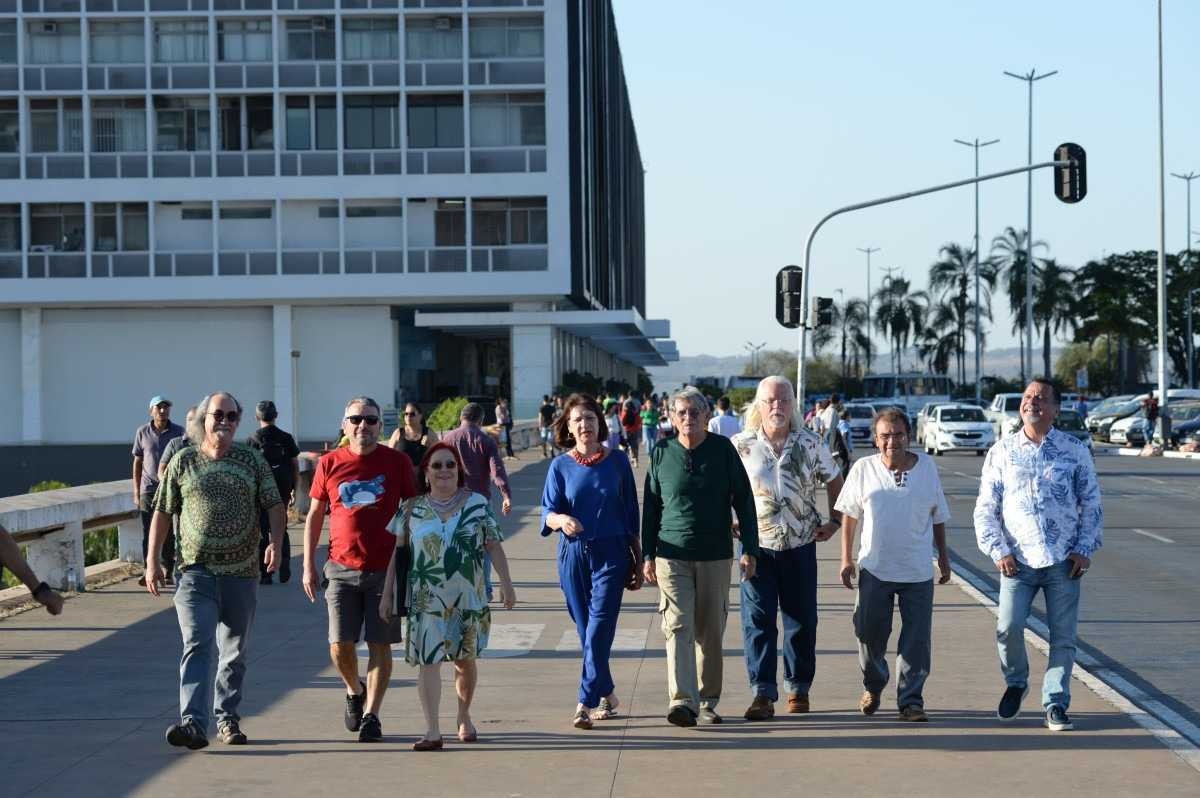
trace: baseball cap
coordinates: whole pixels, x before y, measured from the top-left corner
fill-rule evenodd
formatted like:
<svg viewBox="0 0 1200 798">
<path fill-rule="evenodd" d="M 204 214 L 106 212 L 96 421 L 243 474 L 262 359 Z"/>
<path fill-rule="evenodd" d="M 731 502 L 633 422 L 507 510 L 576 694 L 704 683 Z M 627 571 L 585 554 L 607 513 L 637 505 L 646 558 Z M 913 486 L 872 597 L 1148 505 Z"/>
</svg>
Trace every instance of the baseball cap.
<svg viewBox="0 0 1200 798">
<path fill-rule="evenodd" d="M 165 404 L 169 406 L 173 406 L 173 402 L 164 396 L 160 395 L 156 395 L 150 399 L 149 407 L 154 407 L 160 404 Z"/>
</svg>

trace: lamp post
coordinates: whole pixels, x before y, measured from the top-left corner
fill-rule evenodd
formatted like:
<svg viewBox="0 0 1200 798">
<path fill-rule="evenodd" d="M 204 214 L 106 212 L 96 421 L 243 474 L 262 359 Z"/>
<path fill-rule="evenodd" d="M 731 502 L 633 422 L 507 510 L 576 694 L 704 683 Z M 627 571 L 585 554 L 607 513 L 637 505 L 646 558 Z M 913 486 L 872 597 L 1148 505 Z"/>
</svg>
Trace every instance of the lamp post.
<svg viewBox="0 0 1200 798">
<path fill-rule="evenodd" d="M 974 327 L 975 381 L 975 398 L 977 405 L 981 399 L 981 356 L 980 333 L 980 285 L 979 270 L 980 248 L 980 223 L 979 182 L 974 184 L 975 215 L 974 250 L 975 272 L 974 276 L 975 290 Z M 994 139 L 981 143 L 977 136 L 973 142 L 955 139 L 956 143 L 974 148 L 974 156 L 975 178 L 979 177 L 979 148 L 997 143 L 1000 139 Z"/>
<path fill-rule="evenodd" d="M 1157 358 L 1160 411 L 1159 421 L 1164 447 L 1170 439 L 1170 416 L 1168 390 L 1166 336 L 1166 264 L 1165 245 L 1165 151 L 1163 103 L 1163 83 L 1162 0 L 1158 0 L 1157 7 L 1158 147 L 1158 225 L 1157 316 L 1158 328 L 1157 343 L 1158 347 Z M 1148 435 L 1153 436 L 1153 429 Z"/>
<path fill-rule="evenodd" d="M 749 341 L 744 344 L 745 349 L 750 352 L 751 358 L 751 370 L 753 376 L 759 376 L 757 373 L 757 353 L 767 346 L 765 342 L 756 345 Z"/>
<path fill-rule="evenodd" d="M 1025 382 L 1032 374 L 1033 298 L 1032 211 L 1032 170 L 1027 175 L 1026 277 L 1025 325 L 1025 343 L 1022 353 L 1022 381 Z M 1031 69 L 1027 76 L 1005 71 L 1005 75 L 1028 82 L 1028 163 L 1032 167 L 1033 83 L 1056 74 L 1057 69 L 1040 75 L 1036 75 L 1036 69 Z"/>
<path fill-rule="evenodd" d="M 865 253 L 867 257 L 867 281 L 866 310 L 866 334 L 867 340 L 866 363 L 866 373 L 869 374 L 871 370 L 871 339 L 870 306 L 872 300 L 871 293 L 871 253 L 880 251 L 879 247 L 869 247 L 865 248 L 856 248 L 861 252 Z"/>
<path fill-rule="evenodd" d="M 1184 180 L 1186 184 L 1186 200 L 1187 238 L 1185 248 L 1189 269 L 1192 265 L 1191 250 L 1192 246 L 1191 211 L 1191 180 L 1200 177 L 1200 173 L 1190 172 L 1185 174 L 1171 172 L 1171 176 Z M 1188 291 L 1187 300 L 1187 337 L 1186 341 L 1187 363 L 1187 381 L 1189 389 L 1194 387 L 1193 342 L 1192 311 L 1192 299 L 1195 289 Z"/>
<path fill-rule="evenodd" d="M 1194 372 L 1193 320 L 1193 296 L 1198 292 L 1200 292 L 1200 288 L 1194 288 L 1188 291 L 1186 307 L 1187 331 L 1186 347 L 1187 359 L 1187 366 L 1188 388 L 1196 388 Z"/>
</svg>

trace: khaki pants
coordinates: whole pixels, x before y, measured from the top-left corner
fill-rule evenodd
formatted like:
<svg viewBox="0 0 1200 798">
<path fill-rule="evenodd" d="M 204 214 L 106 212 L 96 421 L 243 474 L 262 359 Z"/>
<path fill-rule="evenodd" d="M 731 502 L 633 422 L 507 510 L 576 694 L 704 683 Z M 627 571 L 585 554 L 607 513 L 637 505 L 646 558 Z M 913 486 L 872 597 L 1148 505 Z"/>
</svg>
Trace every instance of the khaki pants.
<svg viewBox="0 0 1200 798">
<path fill-rule="evenodd" d="M 683 705 L 698 713 L 700 708 L 715 708 L 720 698 L 723 675 L 723 656 L 722 643 L 728 613 L 731 560 L 691 561 L 656 558 L 655 564 L 660 594 L 658 610 L 662 615 L 662 628 L 666 641 L 669 698 L 670 706 Z"/>
</svg>

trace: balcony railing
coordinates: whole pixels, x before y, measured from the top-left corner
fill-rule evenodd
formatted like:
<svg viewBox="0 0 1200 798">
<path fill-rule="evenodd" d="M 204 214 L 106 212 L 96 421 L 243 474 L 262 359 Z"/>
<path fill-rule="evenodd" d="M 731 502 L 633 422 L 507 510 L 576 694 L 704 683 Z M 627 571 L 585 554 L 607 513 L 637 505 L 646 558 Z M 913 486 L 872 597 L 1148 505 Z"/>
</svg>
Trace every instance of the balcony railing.
<svg viewBox="0 0 1200 798">
<path fill-rule="evenodd" d="M 142 251 L 94 252 L 91 257 L 91 276 L 96 278 L 119 277 L 148 277 L 150 272 L 150 257 L 148 252 Z"/>
<path fill-rule="evenodd" d="M 221 251 L 218 255 L 218 274 L 223 276 L 246 275 L 274 275 L 278 273 L 275 249 L 269 250 L 257 250 L 233 252 L 227 251 Z"/>
<path fill-rule="evenodd" d="M 151 67 L 151 86 L 155 90 L 200 89 L 209 89 L 209 66 L 205 64 L 182 64 L 176 65 L 156 64 Z"/>
<path fill-rule="evenodd" d="M 490 59 L 488 60 L 472 60 L 468 65 L 470 85 L 539 85 L 545 83 L 545 70 L 544 59 Z"/>
<path fill-rule="evenodd" d="M 337 153 L 333 151 L 309 151 L 305 152 L 285 152 L 281 154 L 280 167 L 281 176 L 334 176 L 338 174 Z M 359 172 L 364 175 L 370 172 Z"/>
<path fill-rule="evenodd" d="M 25 78 L 25 91 L 79 91 L 83 89 L 82 67 L 78 64 L 57 66 L 28 66 L 24 68 Z"/>
<path fill-rule="evenodd" d="M 145 0 L 86 0 L 86 5 L 88 13 L 119 12 L 145 12 Z"/>
<path fill-rule="evenodd" d="M 87 258 L 83 252 L 48 253 L 38 252 L 30 252 L 28 256 L 28 277 L 33 278 L 81 278 L 87 276 Z"/>
<path fill-rule="evenodd" d="M 16 252 L 0 252 L 0 279 L 17 279 L 23 277 L 22 257 L 20 253 Z"/>
<path fill-rule="evenodd" d="M 283 275 L 301 275 L 334 274 L 339 273 L 339 262 L 338 253 L 334 244 L 334 249 L 330 250 L 292 249 L 285 249 L 282 255 Z"/>
<path fill-rule="evenodd" d="M 19 179 L 20 175 L 20 156 L 15 154 L 9 155 L 0 155 L 0 179 Z"/>
<path fill-rule="evenodd" d="M 274 152 L 263 150 L 244 152 L 220 152 L 217 156 L 217 177 L 233 177 L 274 176 L 275 172 L 275 163 Z"/>
<path fill-rule="evenodd" d="M 400 71 L 399 64 L 393 61 L 381 62 L 365 62 L 357 61 L 342 64 L 342 84 L 346 87 L 364 87 L 373 86 L 394 87 L 400 85 Z"/>
<path fill-rule="evenodd" d="M 90 156 L 90 178 L 144 178 L 148 176 L 148 167 L 146 153 L 132 153 L 130 154 L 98 154 Z"/>
<path fill-rule="evenodd" d="M 546 172 L 546 147 L 507 147 L 505 148 L 471 148 L 471 173 L 499 173 Z"/>
<path fill-rule="evenodd" d="M 467 252 L 465 247 L 431 247 L 429 248 L 409 248 L 408 253 L 408 272 L 415 273 L 467 272 Z"/>
<path fill-rule="evenodd" d="M 548 247 L 544 244 L 536 245 L 510 245 L 487 247 L 471 247 L 471 272 L 482 272 L 543 271 L 548 270 Z"/>
<path fill-rule="evenodd" d="M 407 173 L 412 174 L 460 174 L 465 172 L 465 158 L 463 149 L 432 149 L 418 150 L 410 149 L 407 153 Z"/>
<path fill-rule="evenodd" d="M 82 154 L 38 154 L 26 156 L 26 176 L 30 179 L 67 179 L 84 177 L 84 160 Z"/>
<path fill-rule="evenodd" d="M 389 273 L 404 273 L 404 250 L 399 248 L 363 249 L 348 248 L 346 253 L 345 273 L 374 273 L 378 274 Z"/>
<path fill-rule="evenodd" d="M 217 89 L 264 88 L 271 88 L 274 83 L 274 68 L 270 63 L 255 62 L 238 64 L 222 63 L 215 65 L 215 84 Z"/>
<path fill-rule="evenodd" d="M 321 62 L 284 62 L 279 65 L 279 84 L 281 88 L 313 87 L 334 88 L 337 84 L 337 66 L 335 62 L 325 61 Z"/>
<path fill-rule="evenodd" d="M 94 65 L 87 68 L 88 84 L 89 90 L 104 90 L 145 89 L 145 66 L 141 64 L 121 64 L 123 65 L 99 66 Z"/>
<path fill-rule="evenodd" d="M 463 86 L 463 63 L 461 59 L 446 61 L 427 61 L 409 62 L 405 64 L 406 85 L 411 86 Z"/>
<path fill-rule="evenodd" d="M 154 263 L 155 275 L 160 277 L 207 276 L 213 276 L 213 262 L 211 252 L 186 251 L 166 252 L 158 251 L 154 257 Z"/>
<path fill-rule="evenodd" d="M 152 158 L 154 177 L 212 177 L 212 166 L 211 153 L 206 151 L 200 152 L 155 152 Z"/>
<path fill-rule="evenodd" d="M 343 154 L 343 170 L 346 175 L 388 174 L 396 175 L 403 172 L 403 153 L 398 150 L 377 150 L 373 151 L 350 151 Z"/>
</svg>

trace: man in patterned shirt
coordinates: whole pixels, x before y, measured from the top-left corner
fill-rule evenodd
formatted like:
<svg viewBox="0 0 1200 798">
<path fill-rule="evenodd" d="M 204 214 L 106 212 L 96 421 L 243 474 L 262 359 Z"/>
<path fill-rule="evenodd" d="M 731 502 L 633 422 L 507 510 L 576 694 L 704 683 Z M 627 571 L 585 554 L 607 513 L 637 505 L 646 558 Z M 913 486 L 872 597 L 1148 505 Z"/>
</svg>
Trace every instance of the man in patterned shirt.
<svg viewBox="0 0 1200 798">
<path fill-rule="evenodd" d="M 1050 646 L 1048 667 L 1043 680 L 1042 698 L 1046 727 L 1055 732 L 1074 728 L 1067 713 L 1070 701 L 1069 684 L 1075 657 L 1080 580 L 1089 569 L 1092 555 L 1102 544 L 1103 514 L 1099 487 L 1091 452 L 1076 439 L 1053 428 L 1059 409 L 1058 393 L 1048 379 L 1036 378 L 1025 388 L 1020 407 L 1023 430 L 1001 440 L 987 453 L 974 518 L 978 547 L 994 561 L 1000 573 L 999 612 L 997 635 L 1000 663 L 1007 686 L 996 713 L 1001 721 L 1015 720 L 1028 689 L 1028 663 L 1023 633 L 1033 600 L 1040 588 L 1044 595 Z"/>
<path fill-rule="evenodd" d="M 245 673 L 246 642 L 255 612 L 259 570 L 259 512 L 268 511 L 272 538 L 263 558 L 268 573 L 278 568 L 286 516 L 272 471 L 259 451 L 233 441 L 243 410 L 234 396 L 220 391 L 202 399 L 187 432 L 195 445 L 182 449 L 171 461 L 156 497 L 146 572 L 157 573 L 159 544 L 171 534 L 172 516 L 179 515 L 180 548 L 176 556 L 181 571 L 174 600 L 183 641 L 180 675 L 181 721 L 168 728 L 166 739 L 171 745 L 196 750 L 206 746 L 208 721 L 213 709 L 213 669 L 216 664 L 215 709 L 220 741 L 239 746 L 248 742 L 239 725 L 238 707 Z M 147 591 L 159 596 L 156 580 L 146 580 Z"/>
<path fill-rule="evenodd" d="M 817 571 L 816 542 L 828 540 L 840 527 L 840 513 L 831 510 L 832 520 L 823 524 L 815 499 L 817 482 L 825 483 L 829 507 L 833 508 L 844 481 L 822 437 L 805 428 L 796 411 L 796 399 L 790 381 L 774 375 L 761 381 L 747 418 L 746 430 L 732 439 L 749 477 L 756 503 L 760 556 L 754 577 L 741 581 L 741 613 L 746 663 L 754 699 L 744 715 L 747 720 L 768 720 L 774 716 L 774 703 L 778 700 L 776 638 L 776 614 L 781 611 L 783 620 L 784 675 L 790 713 L 809 712 L 809 692 L 815 673 L 817 610 Z"/>
</svg>

